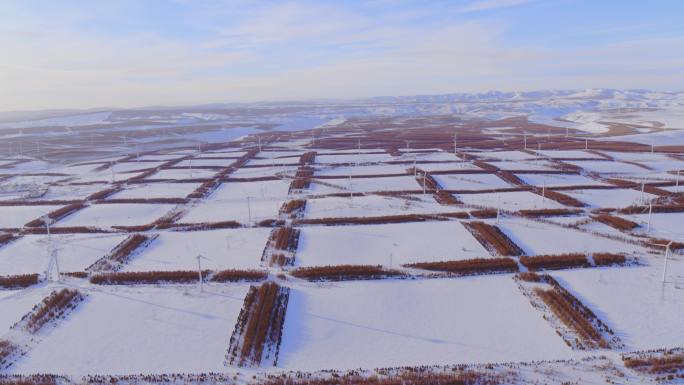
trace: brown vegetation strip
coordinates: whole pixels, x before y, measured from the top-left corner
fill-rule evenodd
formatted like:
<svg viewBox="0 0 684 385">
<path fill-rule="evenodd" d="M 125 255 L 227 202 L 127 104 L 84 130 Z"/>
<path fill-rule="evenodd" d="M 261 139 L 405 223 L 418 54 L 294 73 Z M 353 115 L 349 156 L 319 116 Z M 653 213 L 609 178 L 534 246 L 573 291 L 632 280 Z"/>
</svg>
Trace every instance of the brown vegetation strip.
<svg viewBox="0 0 684 385">
<path fill-rule="evenodd" d="M 404 265 L 405 267 L 436 271 L 442 271 L 464 275 L 477 274 L 483 274 L 507 272 L 518 272 L 518 266 L 514 259 L 508 258 L 479 258 L 473 259 L 437 262 L 425 262 L 408 264 Z"/>
<path fill-rule="evenodd" d="M 31 286 L 37 284 L 39 281 L 39 274 L 25 274 L 21 275 L 0 276 L 0 288 L 23 288 Z"/>
<path fill-rule="evenodd" d="M 336 265 L 333 266 L 302 267 L 295 269 L 290 272 L 292 276 L 312 281 L 338 281 L 351 280 L 376 279 L 388 277 L 405 276 L 405 273 L 395 270 L 385 269 L 379 265 Z"/>
<path fill-rule="evenodd" d="M 307 152 L 301 155 L 301 156 L 299 160 L 299 164 L 303 166 L 311 165 L 315 162 L 315 158 L 317 154 L 315 151 L 311 151 L 313 152 Z"/>
<path fill-rule="evenodd" d="M 68 311 L 74 308 L 84 297 L 78 290 L 65 288 L 58 291 L 54 291 L 21 320 L 26 322 L 25 325 L 26 330 L 32 334 L 38 331 L 49 322 L 62 317 Z"/>
<path fill-rule="evenodd" d="M 530 270 L 535 271 L 544 269 L 549 270 L 553 270 L 575 268 L 582 268 L 591 267 L 591 265 L 584 254 L 574 253 L 567 253 L 569 254 L 549 255 L 527 256 L 520 256 L 520 263 Z"/>
<path fill-rule="evenodd" d="M 640 226 L 637 223 L 623 218 L 607 214 L 599 214 L 592 217 L 594 219 L 604 224 L 619 230 L 624 231 L 632 230 Z"/>
<path fill-rule="evenodd" d="M 592 257 L 596 266 L 602 266 L 623 265 L 626 263 L 626 259 L 625 255 L 620 254 L 606 253 L 594 253 Z"/>
<path fill-rule="evenodd" d="M 106 256 L 102 258 L 85 270 L 98 272 L 109 271 L 117 271 L 123 264 L 127 263 L 132 253 L 145 244 L 153 239 L 153 236 L 140 234 L 133 234 L 120 243 Z"/>
<path fill-rule="evenodd" d="M 410 368 L 406 367 L 399 373 L 386 371 L 381 377 L 376 374 L 369 376 L 353 371 L 341 375 L 334 372 L 331 378 L 322 378 L 314 376 L 300 376 L 298 372 L 295 377 L 273 376 L 259 384 L 266 385 L 494 385 L 508 383 L 504 375 L 482 373 L 467 369 L 460 369 L 442 373 L 430 371 L 429 367 L 420 367 Z"/>
<path fill-rule="evenodd" d="M 263 357 L 270 358 L 272 353 L 275 362 L 277 362 L 278 353 L 289 295 L 289 288 L 281 287 L 272 282 L 266 282 L 258 287 L 252 286 L 246 296 L 231 338 L 230 343 L 226 357 L 226 361 L 230 364 L 236 364 L 240 366 L 260 366 Z"/>
<path fill-rule="evenodd" d="M 296 200 L 291 200 L 284 203 L 281 207 L 279 213 L 289 215 L 292 217 L 297 217 L 302 215 L 306 205 L 306 200 L 302 199 L 294 199 Z"/>
<path fill-rule="evenodd" d="M 173 283 L 186 284 L 199 282 L 199 276 L 197 271 L 188 271 L 157 271 L 135 272 L 121 272 L 97 274 L 90 277 L 90 282 L 94 284 L 111 285 L 140 284 Z M 202 275 L 203 281 L 220 282 L 235 282 L 244 281 L 249 282 L 260 281 L 266 278 L 268 273 L 266 271 L 254 270 L 224 270 L 215 273 L 209 270 L 203 270 Z"/>
<path fill-rule="evenodd" d="M 212 282 L 240 282 L 238 281 L 256 282 L 264 280 L 268 277 L 268 271 L 260 270 L 224 270 L 215 272 L 210 275 L 209 280 Z"/>
<path fill-rule="evenodd" d="M 0 369 L 7 366 L 9 357 L 17 351 L 18 347 L 10 341 L 0 339 Z M 33 384 L 24 384 L 27 385 L 35 385 Z M 19 385 L 25 385 L 23 384 L 16 384 Z M 4 384 L 2 381 L 0 384 Z"/>
<path fill-rule="evenodd" d="M 667 375 L 656 380 L 659 382 L 672 381 L 677 378 L 684 378 L 684 351 L 680 349 L 665 350 L 630 354 L 623 356 L 623 362 L 626 367 L 643 373 Z"/>
<path fill-rule="evenodd" d="M 322 218 L 300 219 L 295 220 L 293 224 L 300 225 L 318 225 L 318 224 L 334 226 L 335 225 L 370 224 L 406 223 L 407 222 L 418 222 L 436 220 L 448 220 L 451 218 L 466 219 L 470 216 L 465 212 L 457 212 L 453 213 L 427 214 L 410 214 L 375 217 L 352 217 L 330 218 Z"/>
<path fill-rule="evenodd" d="M 582 210 L 574 209 L 530 209 L 526 210 L 521 210 L 517 212 L 526 217 L 537 217 L 560 216 L 567 216 L 576 215 L 582 213 Z"/>
<path fill-rule="evenodd" d="M 488 250 L 502 256 L 516 256 L 521 255 L 525 252 L 496 226 L 481 222 L 468 222 L 463 224 L 483 246 Z"/>
<path fill-rule="evenodd" d="M 53 211 L 47 214 L 49 218 L 55 221 L 59 220 L 85 207 L 85 203 L 81 202 L 77 202 L 63 207 Z M 38 218 L 29 222 L 24 226 L 29 227 L 38 227 L 45 226 L 45 222 L 42 218 Z"/>
</svg>

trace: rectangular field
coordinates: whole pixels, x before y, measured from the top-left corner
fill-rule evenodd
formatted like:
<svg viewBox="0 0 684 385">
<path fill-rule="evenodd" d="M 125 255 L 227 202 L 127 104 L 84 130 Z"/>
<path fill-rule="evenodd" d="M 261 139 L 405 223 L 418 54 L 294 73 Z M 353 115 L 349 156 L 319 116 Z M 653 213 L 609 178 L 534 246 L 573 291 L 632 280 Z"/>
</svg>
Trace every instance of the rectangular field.
<svg viewBox="0 0 684 385">
<path fill-rule="evenodd" d="M 393 224 L 348 226 L 340 227 L 312 226 L 302 228 L 295 262 L 296 266 L 312 266 L 349 264 L 358 265 L 395 265 L 419 262 L 428 262 L 488 257 L 490 256 L 486 250 L 458 221 L 428 222 Z"/>
<path fill-rule="evenodd" d="M 458 280 L 398 281 L 394 280 L 338 283 L 331 287 L 298 287 L 291 290 L 278 366 L 285 369 L 308 370 L 329 368 L 341 369 L 420 365 L 448 364 L 569 358 L 572 352 L 541 317 L 531 309 L 528 301 L 519 291 L 510 276 L 466 277 Z M 441 305 L 434 303 L 437 298 Z"/>
<path fill-rule="evenodd" d="M 41 342 L 9 370 L 13 373 L 59 373 L 73 375 L 96 374 L 133 374 L 144 373 L 213 372 L 226 370 L 223 363 L 230 336 L 247 290 L 247 285 L 213 286 L 200 296 L 196 287 L 176 288 L 145 288 L 105 287 L 90 292 L 84 303 L 57 328 L 41 331 Z"/>
</svg>

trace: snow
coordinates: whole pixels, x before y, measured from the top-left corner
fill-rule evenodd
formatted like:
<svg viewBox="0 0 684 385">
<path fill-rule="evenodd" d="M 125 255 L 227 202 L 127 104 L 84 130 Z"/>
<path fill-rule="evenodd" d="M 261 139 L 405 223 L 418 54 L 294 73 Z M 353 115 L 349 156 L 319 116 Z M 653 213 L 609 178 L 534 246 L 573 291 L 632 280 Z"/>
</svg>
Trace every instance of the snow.
<svg viewBox="0 0 684 385">
<path fill-rule="evenodd" d="M 262 177 L 275 176 L 280 174 L 284 174 L 294 176 L 298 168 L 297 166 L 277 166 L 273 167 L 262 167 L 244 168 L 246 167 L 239 168 L 230 174 L 229 177 L 234 178 L 257 178 Z"/>
<path fill-rule="evenodd" d="M 684 328 L 682 328 L 682 316 L 684 312 L 684 297 L 681 292 L 684 281 L 684 264 L 680 255 L 670 260 L 668 279 L 668 283 L 662 285 L 662 258 L 651 260 L 646 266 L 618 269 L 613 268 L 588 270 L 564 271 L 556 274 L 563 286 L 577 296 L 598 315 L 624 342 L 627 350 L 641 350 L 680 346 L 684 343 Z"/>
<path fill-rule="evenodd" d="M 506 218 L 499 223 L 498 227 L 529 255 L 536 255 L 595 252 L 609 252 L 613 253 L 626 252 L 644 252 L 642 247 L 576 230 L 518 218 Z"/>
<path fill-rule="evenodd" d="M 648 235 L 653 237 L 684 242 L 684 228 L 682 224 L 684 220 L 684 213 L 653 213 L 651 216 L 651 223 Z M 645 233 L 646 231 L 646 225 L 648 222 L 648 214 L 640 214 L 627 216 L 625 218 L 644 225 L 640 232 Z"/>
<path fill-rule="evenodd" d="M 233 159 L 187 159 L 189 160 L 184 160 L 176 164 L 174 167 L 201 167 L 205 166 L 210 167 L 227 167 L 233 164 L 236 161 Z"/>
<path fill-rule="evenodd" d="M 198 294 L 196 288 L 191 286 L 180 289 L 170 288 L 146 288 L 102 287 L 88 291 L 89 297 L 59 327 L 43 333 L 43 340 L 9 370 L 13 373 L 50 373 L 74 375 L 97 374 L 117 374 L 203 372 L 226 371 L 223 363 L 232 330 L 243 302 L 247 287 L 243 285 L 222 285 L 208 288 L 206 293 Z"/>
<path fill-rule="evenodd" d="M 547 170 L 545 171 L 559 169 L 556 165 L 548 161 L 544 160 L 536 160 L 532 161 L 512 161 L 490 162 L 493 166 L 497 167 L 502 170 Z"/>
<path fill-rule="evenodd" d="M 510 161 L 519 161 L 523 160 L 534 159 L 538 157 L 521 151 L 479 151 L 477 152 L 469 152 L 469 154 L 480 157 L 486 159 L 494 159 Z"/>
<path fill-rule="evenodd" d="M 4 335 L 16 322 L 20 321 L 21 317 L 31 311 L 33 307 L 49 294 L 51 290 L 49 287 L 41 286 L 35 286 L 21 290 L 0 290 L 0 307 L 3 311 L 0 312 L 0 335 Z"/>
<path fill-rule="evenodd" d="M 319 164 L 328 164 L 351 163 L 372 163 L 390 161 L 394 159 L 387 153 L 381 154 L 349 154 L 327 155 L 316 155 L 315 162 Z"/>
<path fill-rule="evenodd" d="M 0 228 L 21 228 L 27 223 L 31 221 L 47 214 L 52 211 L 62 207 L 63 206 L 48 205 L 50 206 L 0 206 Z"/>
<path fill-rule="evenodd" d="M 472 163 L 468 162 L 443 162 L 441 163 L 426 163 L 418 164 L 416 168 L 429 172 L 439 171 L 454 170 L 481 170 L 480 168 Z M 408 165 L 411 167 L 413 165 Z"/>
<path fill-rule="evenodd" d="M 175 205 L 169 204 L 120 204 L 99 204 L 91 205 L 76 212 L 57 222 L 54 226 L 61 227 L 84 226 L 91 226 L 100 227 L 145 225 L 153 222 L 168 213 Z"/>
<path fill-rule="evenodd" d="M 55 250 L 61 272 L 75 272 L 82 271 L 104 256 L 127 237 L 122 234 L 99 234 L 95 235 L 87 234 L 71 234 L 67 235 L 52 235 L 52 246 Z M 44 235 L 26 235 L 21 238 L 0 249 L 0 275 L 16 275 L 23 274 L 44 273 L 50 260 L 48 236 Z"/>
<path fill-rule="evenodd" d="M 309 191 L 313 194 L 319 194 L 338 193 L 347 191 L 362 192 L 392 191 L 421 190 L 422 188 L 418 183 L 415 177 L 411 176 L 382 177 L 376 178 L 362 178 L 350 179 L 324 179 L 325 185 L 317 182 L 312 182 Z"/>
<path fill-rule="evenodd" d="M 572 174 L 519 174 L 515 175 L 529 185 L 538 186 L 543 186 L 544 184 L 548 187 L 586 186 L 595 186 L 608 185 L 602 182 L 582 175 Z"/>
<path fill-rule="evenodd" d="M 146 179 L 153 179 L 151 180 L 160 179 L 170 179 L 174 180 L 191 179 L 206 179 L 214 177 L 218 170 L 215 170 L 190 168 L 184 169 L 180 168 L 174 168 L 170 169 L 163 169 L 153 174 Z"/>
<path fill-rule="evenodd" d="M 567 163 L 575 165 L 580 167 L 587 171 L 591 172 L 613 174 L 638 173 L 645 173 L 647 170 L 632 164 L 610 161 L 568 161 Z"/>
<path fill-rule="evenodd" d="M 407 173 L 407 169 L 414 166 L 406 164 L 373 164 L 369 165 L 349 166 L 316 166 L 315 176 L 338 176 L 361 175 L 371 175 L 394 174 L 398 174 Z"/>
<path fill-rule="evenodd" d="M 643 204 L 648 201 L 657 197 L 656 195 L 645 193 L 643 194 L 639 191 L 632 189 L 612 189 L 610 190 L 592 189 L 584 190 L 563 191 L 563 193 L 591 206 L 591 207 L 610 208 L 621 208 L 637 204 Z"/>
<path fill-rule="evenodd" d="M 555 159 L 600 159 L 598 160 L 605 159 L 598 155 L 588 152 L 580 150 L 535 150 L 535 152 L 547 157 Z"/>
<path fill-rule="evenodd" d="M 274 181 L 254 182 L 230 182 L 222 184 L 209 199 L 200 202 L 190 209 L 180 222 L 187 223 L 194 223 L 217 222 L 231 220 L 235 220 L 242 223 L 255 222 L 266 219 L 272 219 L 277 217 L 280 208 L 287 199 L 289 187 L 289 181 L 278 180 Z"/>
<path fill-rule="evenodd" d="M 278 367 L 301 370 L 366 368 L 411 365 L 422 365 L 531 360 L 569 358 L 572 352 L 541 317 L 533 311 L 528 301 L 520 292 L 510 277 L 506 276 L 472 277 L 455 280 L 385 281 L 351 282 L 338 283 L 330 287 L 298 287 L 291 291 L 280 352 Z"/>
<path fill-rule="evenodd" d="M 302 228 L 296 258 L 296 265 L 306 266 L 350 264 L 397 265 L 416 262 L 428 262 L 488 257 L 490 253 L 458 222 L 452 221 L 444 222 L 423 222 L 396 224 L 347 226 L 342 227 L 314 226 Z"/>
<path fill-rule="evenodd" d="M 437 162 L 444 161 L 459 161 L 462 159 L 456 155 L 452 153 L 440 152 L 430 152 L 426 153 L 405 153 L 400 156 L 395 160 L 404 160 L 413 161 L 414 159 L 418 161 L 433 161 Z"/>
<path fill-rule="evenodd" d="M 565 208 L 559 203 L 550 199 L 545 199 L 540 195 L 525 191 L 517 191 L 513 192 L 494 193 L 472 194 L 459 194 L 457 198 L 466 204 L 478 206 L 497 207 L 500 203 L 501 210 L 513 211 L 529 209 L 548 209 Z"/>
<path fill-rule="evenodd" d="M 393 197 L 374 195 L 369 195 L 351 198 L 345 197 L 331 197 L 312 199 L 307 200 L 305 212 L 305 217 L 310 218 L 349 217 L 365 217 L 428 213 L 460 212 L 464 210 L 451 206 L 445 206 L 441 205 L 435 201 L 431 194 L 426 195 L 411 195 L 418 200 L 411 200 L 398 197 Z"/>
<path fill-rule="evenodd" d="M 219 270 L 232 269 L 254 269 L 260 266 L 261 256 L 271 230 L 267 228 L 251 228 L 247 229 L 238 229 L 186 232 L 163 232 L 143 251 L 124 267 L 123 271 L 161 271 L 184 270 L 197 270 L 196 255 L 201 255 L 206 258 L 201 261 L 203 269 Z"/>
<path fill-rule="evenodd" d="M 165 198 L 184 198 L 197 189 L 201 185 L 198 183 L 166 183 L 161 182 L 157 183 L 137 184 L 126 185 L 125 190 L 114 194 L 109 197 L 109 199 L 142 199 Z"/>
<path fill-rule="evenodd" d="M 205 152 L 198 154 L 196 158 L 199 159 L 224 158 L 232 158 L 236 159 L 242 157 L 247 153 L 244 151 L 232 151 L 230 152 Z"/>
<path fill-rule="evenodd" d="M 283 165 L 299 165 L 300 159 L 299 157 L 290 157 L 288 158 L 277 158 L 255 159 L 251 159 L 247 162 L 246 166 L 260 166 Z"/>
<path fill-rule="evenodd" d="M 502 179 L 493 174 L 447 174 L 445 175 L 432 175 L 435 180 L 440 184 L 442 188 L 449 190 L 474 191 L 480 190 L 499 189 L 511 188 L 512 186 Z"/>
</svg>

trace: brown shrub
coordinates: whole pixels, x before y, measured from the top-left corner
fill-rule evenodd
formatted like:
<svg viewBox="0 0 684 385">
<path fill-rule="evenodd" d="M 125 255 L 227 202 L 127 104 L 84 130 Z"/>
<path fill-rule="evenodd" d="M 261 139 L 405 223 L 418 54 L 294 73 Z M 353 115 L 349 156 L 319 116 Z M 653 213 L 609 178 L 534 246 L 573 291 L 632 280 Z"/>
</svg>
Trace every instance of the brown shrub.
<svg viewBox="0 0 684 385">
<path fill-rule="evenodd" d="M 513 173 L 509 171 L 497 171 L 496 175 L 507 182 L 515 186 L 526 186 L 527 184 L 521 179 Z"/>
<path fill-rule="evenodd" d="M 299 162 L 300 164 L 304 166 L 313 164 L 315 162 L 315 158 L 317 154 L 315 151 L 313 152 L 307 152 L 301 155 Z"/>
<path fill-rule="evenodd" d="M 115 193 L 121 190 L 120 189 L 119 187 L 112 187 L 114 188 L 109 188 L 92 194 L 85 199 L 88 201 L 97 200 L 101 200 L 105 199 Z"/>
<path fill-rule="evenodd" d="M 626 367 L 644 373 L 656 374 L 675 373 L 684 369 L 684 353 L 680 352 L 672 352 L 667 351 L 663 352 L 652 352 L 635 356 L 627 356 L 623 357 L 623 362 Z"/>
<path fill-rule="evenodd" d="M 434 197 L 437 202 L 443 205 L 455 205 L 464 203 L 459 200 L 453 195 L 444 190 L 440 190 L 433 193 Z"/>
<path fill-rule="evenodd" d="M 26 274 L 22 275 L 0 276 L 0 288 L 23 288 L 31 286 L 37 284 L 39 281 L 39 274 Z"/>
<path fill-rule="evenodd" d="M 58 291 L 54 291 L 47 297 L 28 314 L 21 320 L 26 320 L 25 328 L 32 334 L 36 332 L 49 322 L 61 317 L 69 310 L 74 308 L 84 298 L 78 290 L 65 288 Z"/>
<path fill-rule="evenodd" d="M 581 339 L 583 344 L 591 348 L 601 347 L 602 348 L 607 348 L 608 344 L 601 334 L 592 323 L 590 316 L 596 317 L 575 298 L 566 291 L 554 286 L 554 289 L 544 290 L 536 287 L 534 291 L 551 310 L 565 325 L 576 333 Z"/>
<path fill-rule="evenodd" d="M 17 351 L 17 346 L 9 341 L 0 339 L 0 368 L 5 366 L 7 360 L 13 353 Z M 1 377 L 0 379 L 0 384 L 3 384 Z"/>
<path fill-rule="evenodd" d="M 596 253 L 592 255 L 595 265 L 599 266 L 616 265 L 622 265 L 626 263 L 626 258 L 623 254 L 603 253 Z"/>
<path fill-rule="evenodd" d="M 631 230 L 640 226 L 636 223 L 623 218 L 607 214 L 599 214 L 592 217 L 602 223 L 622 231 L 626 231 Z"/>
<path fill-rule="evenodd" d="M 543 276 L 538 274 L 534 272 L 526 271 L 528 272 L 521 272 L 516 276 L 523 281 L 530 282 L 544 282 L 544 280 Z"/>
<path fill-rule="evenodd" d="M 396 215 L 376 217 L 352 217 L 299 219 L 294 221 L 295 224 L 318 224 L 334 226 L 335 225 L 360 224 L 380 224 L 395 223 L 418 222 L 433 220 L 446 220 L 450 218 L 468 219 L 468 213 L 464 212 L 457 212 L 455 213 L 427 214 L 414 214 Z"/>
<path fill-rule="evenodd" d="M 520 210 L 519 213 L 524 216 L 529 217 L 538 217 L 559 216 L 563 216 L 574 215 L 578 214 L 582 212 L 581 210 L 573 209 L 529 209 L 527 210 Z"/>
<path fill-rule="evenodd" d="M 128 237 L 118 245 L 106 256 L 96 262 L 85 270 L 92 271 L 114 271 L 127 262 L 132 253 L 153 239 L 154 239 L 152 235 L 134 234 Z"/>
<path fill-rule="evenodd" d="M 294 199 L 296 200 L 291 200 L 283 204 L 280 209 L 280 214 L 295 214 L 303 211 L 306 205 L 306 200 L 302 199 Z"/>
<path fill-rule="evenodd" d="M 265 385 L 493 385 L 507 383 L 504 375 L 498 374 L 490 374 L 478 372 L 468 369 L 460 369 L 447 372 L 435 372 L 424 367 L 405 367 L 398 371 L 385 371 L 381 377 L 376 374 L 370 376 L 362 374 L 357 371 L 351 371 L 341 374 L 333 372 L 330 378 L 323 378 L 319 376 L 300 376 L 297 372 L 296 377 L 273 376 L 260 384 Z"/>
<path fill-rule="evenodd" d="M 527 256 L 520 256 L 520 262 L 527 268 L 534 271 L 543 269 L 550 270 L 566 269 L 584 267 L 590 267 L 589 262 L 584 254 L 574 253 L 567 253 L 569 254 L 549 255 Z"/>
<path fill-rule="evenodd" d="M 268 271 L 262 270 L 223 270 L 213 273 L 210 278 L 210 281 L 215 282 L 227 282 L 250 281 L 254 282 L 264 280 L 268 277 Z"/>
<path fill-rule="evenodd" d="M 491 218 L 496 218 L 497 214 L 497 210 L 495 209 L 483 209 L 479 210 L 474 210 L 470 212 L 470 215 L 476 218 L 482 218 L 480 219 Z"/>
<path fill-rule="evenodd" d="M 168 283 L 188 283 L 197 282 L 199 279 L 197 271 L 148 271 L 146 272 L 117 272 L 98 274 L 90 277 L 90 282 L 94 284 L 112 285 L 131 284 L 151 284 L 163 282 Z M 202 273 L 203 279 L 211 272 L 205 269 Z"/>
<path fill-rule="evenodd" d="M 379 265 L 338 265 L 334 266 L 301 267 L 291 271 L 291 275 L 295 277 L 305 279 L 311 281 L 338 281 L 364 279 L 375 279 L 393 276 L 404 276 L 404 273 L 396 270 L 388 270 Z"/>
<path fill-rule="evenodd" d="M 85 204 L 82 202 L 78 202 L 62 207 L 51 212 L 47 214 L 49 218 L 56 221 L 65 217 L 85 207 Z M 38 218 L 29 222 L 24 226 L 29 227 L 38 227 L 45 226 L 45 222 L 42 218 Z"/>
<path fill-rule="evenodd" d="M 236 363 L 241 366 L 260 365 L 265 352 L 267 355 L 273 354 L 276 362 L 280 343 L 286 310 L 289 297 L 289 289 L 279 286 L 273 282 L 267 282 L 258 287 L 252 286 L 246 297 L 230 341 L 226 360 L 231 364 Z"/>
<path fill-rule="evenodd" d="M 299 229 L 295 229 L 291 227 L 281 227 L 274 229 L 271 233 L 270 240 L 272 245 L 274 249 L 283 250 L 296 251 L 298 244 L 299 237 L 300 233 Z"/>
<path fill-rule="evenodd" d="M 4 234 L 0 234 L 0 246 L 1 246 L 10 242 L 16 239 L 17 238 L 15 235 L 8 233 L 2 233 Z"/>
<path fill-rule="evenodd" d="M 489 250 L 503 256 L 514 256 L 524 254 L 523 250 L 517 245 L 505 234 L 497 227 L 483 222 L 469 222 L 464 224 L 465 226 L 482 245 Z"/>
<path fill-rule="evenodd" d="M 518 265 L 512 258 L 478 258 L 464 260 L 437 262 L 426 262 L 409 264 L 403 265 L 407 267 L 435 271 L 443 271 L 465 275 L 470 274 L 482 274 L 500 272 L 518 272 Z"/>
<path fill-rule="evenodd" d="M 546 188 L 543 193 L 544 197 L 550 199 L 567 206 L 576 207 L 585 207 L 586 205 L 582 202 L 570 196 L 556 191 L 550 190 Z M 542 189 L 536 188 L 532 191 L 539 195 L 542 195 Z"/>
</svg>

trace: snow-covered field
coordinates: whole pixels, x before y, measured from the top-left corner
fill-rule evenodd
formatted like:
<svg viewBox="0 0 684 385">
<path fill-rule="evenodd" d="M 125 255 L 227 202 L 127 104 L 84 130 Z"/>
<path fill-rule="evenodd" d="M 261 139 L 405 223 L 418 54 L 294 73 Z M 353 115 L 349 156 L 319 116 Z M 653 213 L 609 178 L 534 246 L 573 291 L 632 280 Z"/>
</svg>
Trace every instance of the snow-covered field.
<svg viewBox="0 0 684 385">
<path fill-rule="evenodd" d="M 162 232 L 146 249 L 136 256 L 123 270 L 128 271 L 156 271 L 197 270 L 197 254 L 202 256 L 202 268 L 213 270 L 236 269 L 250 269 L 259 267 L 263 249 L 270 232 L 268 228 L 217 230 L 193 232 Z"/>
<path fill-rule="evenodd" d="M 675 186 L 676 170 L 684 169 L 681 117 L 684 93 L 588 90 L 575 92 L 505 93 L 378 99 L 336 103 L 217 105 L 208 110 L 141 109 L 95 113 L 47 113 L 36 119 L 3 120 L 0 153 L 0 339 L 20 344 L 22 354 L 0 359 L 0 374 L 58 373 L 58 385 L 98 382 L 82 375 L 189 373 L 200 377 L 170 377 L 169 384 L 212 385 L 201 373 L 223 373 L 228 384 L 254 385 L 269 375 L 315 370 L 524 362 L 496 367 L 512 374 L 507 383 L 654 383 L 649 376 L 626 368 L 619 355 L 642 349 L 675 348 L 684 345 L 684 263 L 682 250 L 673 250 L 665 261 L 661 243 L 684 241 L 681 186 Z M 567 345 L 563 339 L 586 339 L 569 321 L 545 307 L 542 297 L 529 288 L 552 287 L 500 271 L 526 271 L 518 255 L 502 261 L 503 254 L 518 254 L 515 245 L 526 255 L 589 254 L 586 267 L 546 271 L 616 333 L 622 343 L 593 349 Z M 87 297 L 74 311 L 32 334 L 19 321 L 56 289 L 78 289 Z M 25 224 L 74 203 L 83 208 L 56 220 L 48 237 L 45 226 L 29 227 Z M 626 215 L 618 209 L 652 201 L 676 212 Z M 585 202 L 586 207 L 570 207 L 539 195 L 542 186 Z M 608 178 L 653 183 L 656 195 L 603 182 Z M 425 192 L 412 172 L 415 166 L 429 173 L 444 191 Z M 255 346 L 279 354 L 276 366 L 271 355 L 258 362 L 253 352 L 241 351 L 250 332 Z M 626 264 L 597 268 L 598 253 L 624 253 Z M 315 150 L 312 179 L 301 172 L 300 155 Z M 637 222 L 635 229 L 621 230 L 602 213 Z M 202 184 L 241 158 L 243 162 L 215 184 Z M 140 180 L 129 179 L 181 157 L 185 159 Z M 529 186 L 519 184 L 476 160 L 510 171 Z M 259 270 L 224 273 L 223 279 L 240 281 L 217 283 L 215 272 L 226 270 Z M 520 212 L 531 209 L 574 209 L 565 216 L 560 212 Z M 111 385 L 146 385 L 130 378 L 112 381 Z M 564 162 L 583 168 L 574 174 L 562 174 Z M 147 200 L 179 203 L 116 203 L 111 200 Z M 600 142 L 610 140 L 640 142 L 651 146 Z M 447 262 L 415 269 L 405 264 Z M 46 137 L 40 156 L 34 139 Z M 102 200 L 93 193 L 119 190 Z M 226 363 L 233 351 L 245 360 Z M 282 336 L 260 334 L 265 329 L 279 334 L 283 314 Z M 522 134 L 526 133 L 530 151 L 524 149 Z M 25 139 L 19 128 L 33 127 Z M 213 271 L 208 275 L 197 275 L 198 268 Z M 317 126 L 316 132 L 295 132 Z M 564 127 L 575 130 L 567 138 Z"/>
<path fill-rule="evenodd" d="M 470 205 L 494 208 L 499 207 L 503 210 L 517 211 L 518 210 L 541 209 L 549 209 L 564 208 L 563 205 L 555 201 L 527 191 L 517 191 L 513 192 L 492 193 L 472 194 L 459 194 L 457 198 L 464 203 Z"/>
<path fill-rule="evenodd" d="M 527 255 L 541 255 L 570 253 L 619 252 L 631 253 L 644 251 L 643 247 L 623 242 L 619 240 L 611 239 L 578 230 L 558 227 L 553 225 L 517 218 L 506 218 L 498 225 L 504 233 L 523 249 Z"/>
<path fill-rule="evenodd" d="M 302 228 L 297 253 L 296 265 L 307 266 L 349 264 L 377 264 L 389 266 L 410 263 L 468 259 L 486 257 L 490 255 L 459 222 L 438 222 L 349 226 L 341 227 L 315 226 Z M 354 248 L 345 246 L 353 244 Z"/>
<path fill-rule="evenodd" d="M 411 176 L 400 176 L 390 177 L 368 178 L 336 179 L 326 179 L 323 183 L 313 182 L 308 190 L 313 194 L 321 194 L 338 193 L 347 191 L 360 192 L 394 191 L 417 190 L 422 189 L 415 177 Z"/>
<path fill-rule="evenodd" d="M 70 226 L 91 226 L 98 227 L 127 226 L 144 225 L 149 224 L 160 218 L 170 211 L 175 206 L 171 204 L 141 204 L 118 203 L 114 204 L 98 204 L 89 206 L 70 215 L 55 224 L 55 226 L 61 227 Z"/>
<path fill-rule="evenodd" d="M 35 219 L 37 219 L 61 207 L 62 206 L 0 206 L 0 228 L 21 228 L 27 223 Z"/>
<path fill-rule="evenodd" d="M 448 174 L 446 175 L 433 175 L 434 179 L 445 189 L 452 190 L 466 190 L 475 191 L 479 190 L 500 189 L 513 187 L 502 179 L 492 174 Z"/>
<path fill-rule="evenodd" d="M 582 175 L 574 174 L 518 174 L 516 176 L 528 184 L 540 187 L 544 186 L 549 187 L 585 186 L 591 186 L 608 185 L 605 183 Z"/>
<path fill-rule="evenodd" d="M 45 372 L 76 375 L 117 373 L 118 374 L 226 371 L 223 362 L 231 331 L 236 320 L 246 292 L 246 285 L 230 285 L 208 289 L 204 294 L 198 294 L 194 287 L 174 288 L 143 288 L 108 287 L 89 290 L 87 300 L 57 328 L 40 333 L 41 342 L 14 366 L 9 369 L 13 373 L 30 373 Z"/>
<path fill-rule="evenodd" d="M 406 199 L 399 197 L 394 197 L 374 195 L 368 195 L 360 197 L 331 197 L 312 199 L 307 200 L 305 217 L 310 218 L 343 217 L 366 217 L 396 215 L 427 213 L 436 213 L 455 212 L 464 211 L 458 207 L 445 206 L 438 204 L 430 194 L 413 196 L 414 199 Z"/>
<path fill-rule="evenodd" d="M 151 183 L 147 184 L 133 184 L 129 185 L 122 191 L 114 194 L 109 197 L 111 199 L 143 199 L 166 198 L 184 198 L 200 186 L 200 183 Z"/>
<path fill-rule="evenodd" d="M 519 292 L 510 276 L 492 276 L 448 280 L 351 282 L 336 284 L 330 287 L 298 287 L 291 292 L 278 366 L 288 369 L 302 369 L 311 370 L 329 368 L 344 369 L 393 366 L 560 359 L 571 357 L 573 353 L 541 317 L 530 309 L 529 301 Z"/>
<path fill-rule="evenodd" d="M 0 275 L 11 275 L 44 273 L 48 266 L 53 249 L 61 272 L 74 272 L 83 271 L 88 267 L 111 251 L 114 247 L 125 239 L 126 235 L 116 234 L 69 234 L 52 236 L 50 240 L 45 236 L 39 235 L 27 235 L 8 245 L 0 248 Z"/>
</svg>

